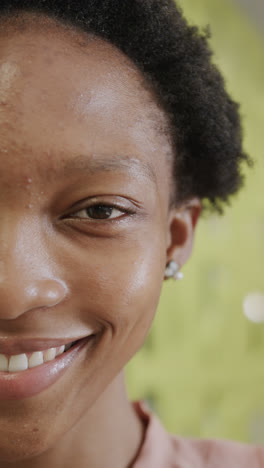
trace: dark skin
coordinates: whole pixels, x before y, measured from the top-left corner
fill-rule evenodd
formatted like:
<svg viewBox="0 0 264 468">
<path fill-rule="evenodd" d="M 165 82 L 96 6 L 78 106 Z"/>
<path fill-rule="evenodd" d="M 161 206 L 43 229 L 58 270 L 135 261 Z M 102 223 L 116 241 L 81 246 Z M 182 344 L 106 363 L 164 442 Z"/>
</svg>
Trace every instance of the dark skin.
<svg viewBox="0 0 264 468">
<path fill-rule="evenodd" d="M 0 211 L 1 215 L 0 242 L 0 335 L 6 337 L 55 338 L 86 334 L 92 326 L 98 337 L 94 349 L 80 353 L 79 357 L 58 381 L 40 394 L 26 399 L 0 402 L 0 468 L 35 468 L 104 467 L 122 468 L 131 466 L 142 444 L 144 429 L 133 410 L 126 394 L 123 369 L 126 364 L 144 343 L 156 311 L 164 278 L 165 265 L 173 259 L 182 266 L 191 254 L 195 227 L 201 211 L 201 202 L 195 197 L 180 206 L 170 207 L 172 184 L 172 149 L 168 136 L 159 130 L 166 125 L 166 117 L 145 85 L 139 71 L 119 50 L 99 39 L 89 40 L 81 33 L 70 31 L 49 19 L 26 14 L 27 29 L 19 32 L 11 24 L 1 26 L 0 71 Z M 115 206 L 110 212 L 105 209 L 105 219 L 96 219 L 98 208 L 88 214 L 86 208 L 97 204 Z M 81 48 L 78 44 L 81 40 L 88 44 Z"/>
</svg>

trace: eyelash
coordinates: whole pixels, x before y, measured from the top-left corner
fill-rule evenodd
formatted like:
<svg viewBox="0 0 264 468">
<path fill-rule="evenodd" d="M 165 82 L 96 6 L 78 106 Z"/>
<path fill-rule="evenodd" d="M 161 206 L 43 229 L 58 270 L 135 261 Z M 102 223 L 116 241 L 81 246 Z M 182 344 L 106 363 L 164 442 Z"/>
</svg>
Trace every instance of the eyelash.
<svg viewBox="0 0 264 468">
<path fill-rule="evenodd" d="M 114 204 L 102 203 L 96 203 L 91 205 L 90 205 L 79 210 L 69 216 L 72 219 L 76 218 L 78 219 L 91 220 L 97 222 L 104 222 L 109 221 L 118 220 L 123 217 L 122 215 L 118 216 L 114 216 L 113 218 L 93 218 L 88 216 L 87 212 L 89 209 L 99 207 L 108 208 L 119 211 L 119 212 L 124 214 L 131 215 L 135 214 L 135 210 L 121 208 L 120 206 Z M 75 216 L 79 213 L 81 213 L 86 211 L 87 217 L 81 217 Z M 110 217 L 113 214 L 111 213 Z"/>
</svg>

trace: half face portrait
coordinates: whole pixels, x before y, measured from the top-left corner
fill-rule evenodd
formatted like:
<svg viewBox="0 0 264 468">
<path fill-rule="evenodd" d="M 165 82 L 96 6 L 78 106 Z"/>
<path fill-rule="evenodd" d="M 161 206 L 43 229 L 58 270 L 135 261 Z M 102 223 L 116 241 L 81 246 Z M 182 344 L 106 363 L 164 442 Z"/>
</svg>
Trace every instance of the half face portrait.
<svg viewBox="0 0 264 468">
<path fill-rule="evenodd" d="M 205 38 L 190 29 L 172 1 L 148 1 L 145 6 L 138 0 L 130 8 L 115 2 L 80 2 L 78 15 L 74 9 L 75 2 L 4 2 L 0 10 L 0 338 L 0 466 L 5 468 L 90 466 L 96 468 L 155 467 L 149 464 L 134 464 L 146 438 L 146 417 L 140 417 L 126 395 L 124 367 L 144 344 L 157 309 L 164 280 L 177 273 L 191 256 L 197 223 L 207 200 L 219 211 L 229 195 L 237 191 L 242 182 L 238 170 L 238 162 L 248 157 L 242 153 L 239 120 L 236 105 L 227 97 L 219 72 L 208 63 L 210 59 Z M 146 22 L 150 13 L 148 33 L 153 32 L 144 51 L 144 22 L 140 24 L 141 14 Z M 153 28 L 157 17 L 168 23 L 168 35 Z M 190 59 L 178 49 L 178 40 L 190 51 Z M 169 30 L 175 24 L 181 37 Z M 152 55 L 150 44 L 158 34 Z M 114 7 L 120 12 L 120 29 Z M 227 146 L 226 162 L 220 158 Z M 216 116 L 215 109 L 221 103 L 222 109 Z M 204 84 L 201 80 L 202 70 L 206 70 Z M 214 93 L 216 100 L 208 104 Z M 215 135 L 222 131 L 218 141 Z"/>
</svg>

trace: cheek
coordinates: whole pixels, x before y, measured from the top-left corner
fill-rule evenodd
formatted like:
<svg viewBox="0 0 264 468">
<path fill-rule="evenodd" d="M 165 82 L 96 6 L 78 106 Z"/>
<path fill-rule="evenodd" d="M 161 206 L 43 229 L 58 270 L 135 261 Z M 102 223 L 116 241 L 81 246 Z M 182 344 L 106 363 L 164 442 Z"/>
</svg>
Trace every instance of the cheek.
<svg viewBox="0 0 264 468">
<path fill-rule="evenodd" d="M 163 280 L 166 257 L 166 236 L 160 228 L 149 231 L 142 237 L 131 236 L 131 240 L 106 242 L 103 248 L 95 245 L 83 258 L 82 266 L 76 267 L 78 274 L 72 287 L 75 292 L 74 297 L 78 301 L 77 309 L 81 311 L 84 320 L 94 320 L 109 328 L 112 335 L 111 341 L 121 344 L 129 339 L 140 346 L 144 340 L 155 314 L 159 300 Z"/>
<path fill-rule="evenodd" d="M 153 320 L 157 307 L 160 295 L 164 271 L 163 263 L 164 263 L 160 250 L 156 249 L 149 245 L 137 253 L 133 248 L 131 254 L 127 256 L 126 260 L 120 261 L 119 267 L 108 276 L 108 283 L 109 287 L 106 292 L 107 300 L 112 307 L 105 311 L 107 315 L 107 319 L 112 323 L 113 329 L 113 334 L 122 341 L 127 340 L 129 336 L 138 342 L 139 346 L 143 342 Z"/>
</svg>

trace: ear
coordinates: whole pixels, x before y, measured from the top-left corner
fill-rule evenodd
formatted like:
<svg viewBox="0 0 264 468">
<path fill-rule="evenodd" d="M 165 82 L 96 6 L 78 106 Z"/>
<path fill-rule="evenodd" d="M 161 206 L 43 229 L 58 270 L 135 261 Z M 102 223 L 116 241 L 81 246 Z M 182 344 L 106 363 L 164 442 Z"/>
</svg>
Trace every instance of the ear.
<svg viewBox="0 0 264 468">
<path fill-rule="evenodd" d="M 186 202 L 179 208 L 174 208 L 169 212 L 168 227 L 167 256 L 167 263 L 173 259 L 181 268 L 186 263 L 192 252 L 194 240 L 194 234 L 197 223 L 202 210 L 202 206 L 201 202 L 197 197 Z"/>
</svg>

